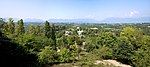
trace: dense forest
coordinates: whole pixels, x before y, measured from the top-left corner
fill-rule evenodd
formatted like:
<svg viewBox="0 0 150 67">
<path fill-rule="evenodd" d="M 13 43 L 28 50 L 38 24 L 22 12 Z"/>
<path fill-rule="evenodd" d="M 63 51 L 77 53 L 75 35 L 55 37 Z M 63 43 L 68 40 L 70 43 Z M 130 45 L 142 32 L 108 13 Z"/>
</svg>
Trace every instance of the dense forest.
<svg viewBox="0 0 150 67">
<path fill-rule="evenodd" d="M 23 22 L 23 19 L 21 19 L 17 22 L 14 22 L 12 18 L 9 18 L 7 22 L 6 22 L 1 17 L 0 22 L 0 67 L 4 66 L 5 67 L 9 66 L 13 67 L 48 67 L 52 66 L 57 67 L 69 67 L 73 66 L 84 67 L 113 67 L 112 65 L 99 63 L 101 64 L 94 64 L 95 60 L 111 59 L 116 60 L 124 64 L 126 64 L 130 65 L 134 67 L 146 67 L 150 66 L 150 23 L 140 23 L 120 24 L 122 23 L 115 24 L 85 23 L 55 23 L 47 21 L 46 21 L 42 23 L 29 23 Z"/>
</svg>

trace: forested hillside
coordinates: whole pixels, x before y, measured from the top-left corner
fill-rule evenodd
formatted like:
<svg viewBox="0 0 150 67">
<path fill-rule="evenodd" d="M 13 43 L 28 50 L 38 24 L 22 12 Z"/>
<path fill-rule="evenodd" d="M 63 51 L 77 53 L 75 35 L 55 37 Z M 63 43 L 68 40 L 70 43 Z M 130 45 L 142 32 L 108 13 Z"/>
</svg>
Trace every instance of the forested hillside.
<svg viewBox="0 0 150 67">
<path fill-rule="evenodd" d="M 43 23 L 33 23 L 35 24 L 29 23 L 25 23 L 22 18 L 16 23 L 14 23 L 12 18 L 8 18 L 8 22 L 4 22 L 4 20 L 0 18 L 0 67 L 4 66 L 5 67 L 9 66 L 22 67 L 48 67 L 52 66 L 57 67 L 62 67 L 66 66 L 71 67 L 71 66 L 86 67 L 112 67 L 112 65 L 107 65 L 102 63 L 96 64 L 94 64 L 96 60 L 102 60 L 109 59 L 116 60 L 124 64 L 130 65 L 134 67 L 146 67 L 150 66 L 150 23 L 146 23 L 126 24 L 101 24 L 83 23 L 79 24 L 75 23 L 52 23 L 48 21 L 46 21 Z"/>
</svg>

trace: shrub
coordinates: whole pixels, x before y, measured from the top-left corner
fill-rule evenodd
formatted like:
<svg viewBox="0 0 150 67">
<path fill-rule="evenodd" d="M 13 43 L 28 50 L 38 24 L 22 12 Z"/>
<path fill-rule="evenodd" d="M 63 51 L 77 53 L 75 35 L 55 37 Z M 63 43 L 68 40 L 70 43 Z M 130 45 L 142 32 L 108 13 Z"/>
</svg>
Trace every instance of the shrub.
<svg viewBox="0 0 150 67">
<path fill-rule="evenodd" d="M 9 67 L 26 67 L 33 66 L 31 67 L 35 66 L 37 59 L 36 55 L 35 54 L 31 54 L 28 50 L 27 52 L 27 49 L 20 45 L 20 44 L 13 42 L 6 38 L 4 38 L 0 36 L 1 37 L 0 40 L 0 67 L 4 67 L 2 66 Z"/>
<path fill-rule="evenodd" d="M 60 48 L 59 57 L 59 61 L 62 62 L 69 62 L 71 58 L 71 54 L 69 50 L 70 49 L 63 48 L 61 50 Z"/>
<path fill-rule="evenodd" d="M 45 46 L 45 47 L 42 51 L 38 53 L 38 59 L 40 63 L 47 64 L 51 64 L 55 63 L 57 59 L 56 60 L 57 56 L 58 56 L 56 51 L 54 50 L 49 46 Z"/>
<path fill-rule="evenodd" d="M 85 48 L 87 52 L 90 52 L 95 49 L 96 46 L 92 44 L 87 44 L 83 47 Z"/>
<path fill-rule="evenodd" d="M 112 56 L 112 49 L 111 49 L 107 47 L 102 47 L 98 49 L 96 49 L 91 53 L 94 54 L 97 59 L 108 59 L 112 58 L 113 54 Z"/>
</svg>

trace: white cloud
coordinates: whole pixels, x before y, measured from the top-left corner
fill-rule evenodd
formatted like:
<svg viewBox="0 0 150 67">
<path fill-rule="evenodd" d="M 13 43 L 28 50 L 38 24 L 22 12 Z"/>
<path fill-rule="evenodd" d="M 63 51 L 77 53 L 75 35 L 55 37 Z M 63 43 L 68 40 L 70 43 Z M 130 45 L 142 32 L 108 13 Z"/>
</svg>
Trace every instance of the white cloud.
<svg viewBox="0 0 150 67">
<path fill-rule="evenodd" d="M 140 11 L 133 10 L 135 11 L 131 11 L 129 14 L 129 17 L 134 17 L 138 16 L 139 12 Z"/>
</svg>

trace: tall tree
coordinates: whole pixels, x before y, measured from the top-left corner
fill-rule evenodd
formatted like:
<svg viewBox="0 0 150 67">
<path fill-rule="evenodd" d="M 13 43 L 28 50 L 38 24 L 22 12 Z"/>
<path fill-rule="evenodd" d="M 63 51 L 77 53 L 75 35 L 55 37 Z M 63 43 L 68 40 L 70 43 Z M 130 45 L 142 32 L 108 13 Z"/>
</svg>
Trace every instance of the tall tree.
<svg viewBox="0 0 150 67">
<path fill-rule="evenodd" d="M 51 38 L 53 41 L 53 48 L 56 49 L 56 35 L 55 34 L 56 32 L 54 24 L 52 24 L 51 31 Z"/>
<path fill-rule="evenodd" d="M 137 58 L 138 57 L 137 54 L 138 56 L 138 51 L 140 51 L 142 46 L 146 44 L 143 44 L 147 42 L 141 42 L 145 39 L 143 39 L 144 36 L 142 31 L 137 29 L 131 28 L 126 27 L 128 28 L 123 28 L 122 32 L 120 33 L 120 37 L 118 37 L 118 43 L 117 41 L 116 46 L 113 51 L 114 56 L 118 58 L 117 59 L 121 60 L 121 62 L 129 64 L 133 64 L 133 60 L 134 61 L 140 58 L 141 57 Z M 141 54 L 141 56 L 145 56 L 143 55 Z M 146 50 L 145 47 L 144 49 Z"/>
<path fill-rule="evenodd" d="M 8 24 L 8 32 L 11 34 L 13 34 L 15 30 L 15 25 L 13 21 L 15 21 L 11 18 L 9 18 L 8 21 L 7 26 Z"/>
<path fill-rule="evenodd" d="M 27 31 L 31 34 L 35 34 L 35 27 L 32 25 L 29 26 L 29 31 Z"/>
<path fill-rule="evenodd" d="M 15 31 L 17 34 L 21 34 L 25 33 L 24 24 L 22 19 L 20 20 L 19 20 L 16 26 Z"/>
<path fill-rule="evenodd" d="M 11 18 L 9 18 L 7 23 L 3 25 L 3 30 L 2 28 L 3 32 L 3 33 L 8 34 L 13 34 L 15 30 L 15 24 L 13 23 L 13 19 Z"/>
<path fill-rule="evenodd" d="M 129 40 L 134 47 L 133 49 L 136 49 L 140 47 L 142 45 L 137 43 L 140 43 L 141 39 L 142 37 L 143 39 L 143 31 L 141 30 L 136 29 L 127 27 L 128 28 L 124 28 L 121 33 L 120 36 L 122 37 L 126 37 L 127 40 L 128 38 L 128 42 Z"/>
<path fill-rule="evenodd" d="M 0 28 L 2 28 L 2 27 L 5 22 L 3 18 L 0 18 Z"/>
<path fill-rule="evenodd" d="M 38 23 L 35 27 L 35 33 L 37 36 L 40 32 L 40 25 Z"/>
<path fill-rule="evenodd" d="M 2 31 L 4 34 L 8 34 L 8 27 L 7 29 L 8 26 L 6 22 L 3 26 Z"/>
<path fill-rule="evenodd" d="M 48 21 L 45 21 L 44 29 L 44 33 L 47 38 L 50 38 L 51 34 L 49 33 L 51 32 L 50 29 L 50 25 Z"/>
</svg>

